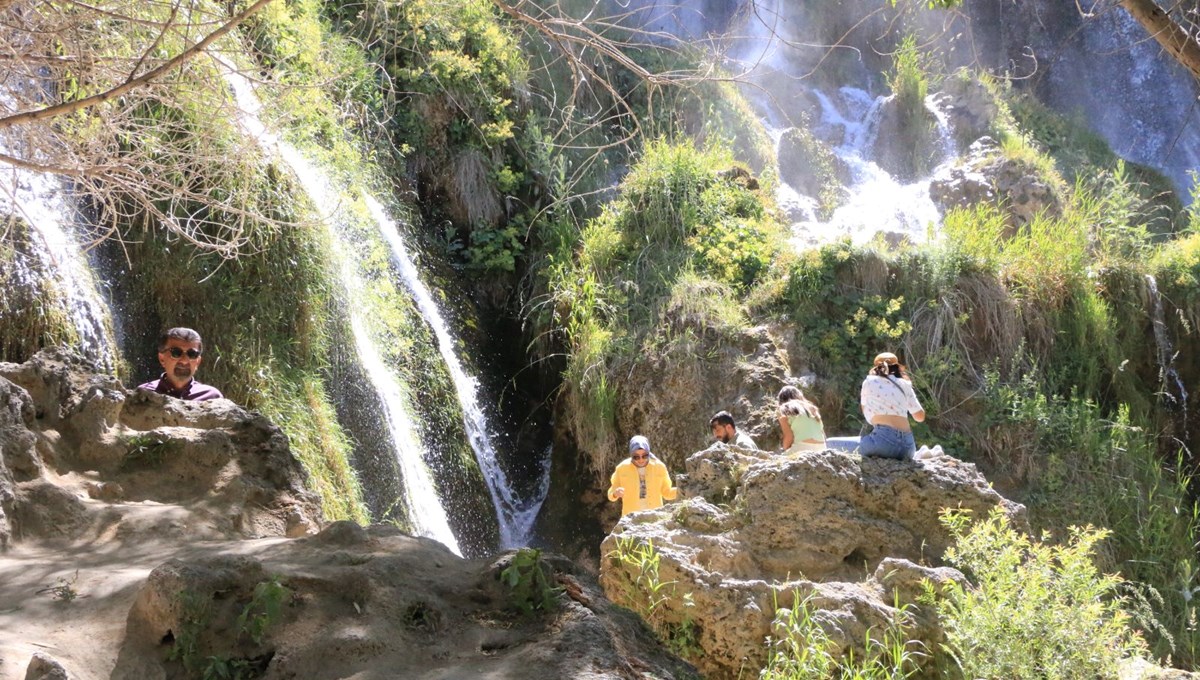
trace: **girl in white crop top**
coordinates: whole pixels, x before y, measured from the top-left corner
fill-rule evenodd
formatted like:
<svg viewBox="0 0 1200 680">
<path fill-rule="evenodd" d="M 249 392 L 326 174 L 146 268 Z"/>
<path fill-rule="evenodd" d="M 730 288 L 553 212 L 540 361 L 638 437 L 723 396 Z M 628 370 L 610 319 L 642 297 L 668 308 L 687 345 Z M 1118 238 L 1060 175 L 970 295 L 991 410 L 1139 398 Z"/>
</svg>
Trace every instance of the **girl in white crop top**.
<svg viewBox="0 0 1200 680">
<path fill-rule="evenodd" d="M 870 374 L 863 382 L 861 392 L 861 408 L 868 422 L 874 422 L 876 415 L 894 416 L 906 419 L 909 413 L 923 412 L 923 408 L 916 395 L 909 380 L 892 376 L 886 377 Z"/>
<path fill-rule="evenodd" d="M 911 459 L 915 450 L 915 444 L 908 418 L 910 414 L 918 423 L 925 419 L 924 411 L 896 355 L 891 353 L 881 353 L 875 358 L 873 367 L 862 383 L 860 403 L 866 420 L 873 426 L 873 430 L 861 439 L 859 449 L 863 456 L 877 456 L 904 459 Z"/>
</svg>

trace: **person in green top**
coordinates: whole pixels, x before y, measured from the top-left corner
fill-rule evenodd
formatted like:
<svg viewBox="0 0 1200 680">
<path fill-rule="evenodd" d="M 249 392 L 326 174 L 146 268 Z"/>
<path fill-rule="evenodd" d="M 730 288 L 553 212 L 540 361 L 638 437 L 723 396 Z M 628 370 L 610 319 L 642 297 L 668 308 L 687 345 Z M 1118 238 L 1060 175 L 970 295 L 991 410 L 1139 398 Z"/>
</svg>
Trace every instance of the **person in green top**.
<svg viewBox="0 0 1200 680">
<path fill-rule="evenodd" d="M 779 420 L 782 432 L 782 445 L 785 453 L 800 451 L 822 451 L 827 448 L 820 412 L 816 405 L 804 397 L 803 393 L 796 386 L 786 385 L 778 393 L 779 411 Z"/>
</svg>

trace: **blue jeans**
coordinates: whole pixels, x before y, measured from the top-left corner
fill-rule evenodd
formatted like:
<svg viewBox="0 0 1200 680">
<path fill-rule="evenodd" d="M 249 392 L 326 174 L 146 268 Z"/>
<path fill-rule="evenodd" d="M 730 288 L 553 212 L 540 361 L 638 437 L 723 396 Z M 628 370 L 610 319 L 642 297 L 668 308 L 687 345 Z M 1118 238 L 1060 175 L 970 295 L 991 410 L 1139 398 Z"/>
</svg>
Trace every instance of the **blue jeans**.
<svg viewBox="0 0 1200 680">
<path fill-rule="evenodd" d="M 862 456 L 873 456 L 906 460 L 912 460 L 916 449 L 914 436 L 911 431 L 906 432 L 882 425 L 875 425 L 871 432 L 861 438 L 859 450 Z"/>
<path fill-rule="evenodd" d="M 831 450 L 851 453 L 857 450 L 860 445 L 860 438 L 857 436 L 846 436 L 842 437 L 826 437 L 826 447 Z"/>
</svg>

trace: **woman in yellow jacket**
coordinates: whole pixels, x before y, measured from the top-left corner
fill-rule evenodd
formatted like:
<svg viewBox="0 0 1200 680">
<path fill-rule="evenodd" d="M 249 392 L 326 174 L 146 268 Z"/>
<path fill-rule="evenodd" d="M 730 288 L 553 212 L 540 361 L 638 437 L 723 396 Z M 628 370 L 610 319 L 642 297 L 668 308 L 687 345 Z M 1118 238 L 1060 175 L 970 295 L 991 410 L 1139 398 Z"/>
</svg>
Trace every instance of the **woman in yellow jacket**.
<svg viewBox="0 0 1200 680">
<path fill-rule="evenodd" d="M 646 437 L 638 435 L 631 438 L 629 445 L 630 457 L 619 463 L 612 475 L 607 495 L 610 501 L 622 500 L 622 516 L 634 511 L 661 507 L 664 500 L 675 500 L 678 490 L 673 486 L 667 467 L 651 453 L 649 441 Z"/>
</svg>

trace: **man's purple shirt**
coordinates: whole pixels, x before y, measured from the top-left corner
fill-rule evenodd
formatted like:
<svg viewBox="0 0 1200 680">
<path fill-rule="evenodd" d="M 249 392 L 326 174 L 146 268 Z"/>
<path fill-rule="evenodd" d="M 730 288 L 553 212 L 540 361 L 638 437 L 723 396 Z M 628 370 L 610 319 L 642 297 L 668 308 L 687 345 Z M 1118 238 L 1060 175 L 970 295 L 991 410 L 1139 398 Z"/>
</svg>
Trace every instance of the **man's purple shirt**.
<svg viewBox="0 0 1200 680">
<path fill-rule="evenodd" d="M 144 389 L 186 400 L 199 401 L 224 398 L 222 393 L 214 387 L 199 382 L 194 379 L 190 380 L 182 389 L 175 389 L 164 373 L 159 379 L 147 382 L 138 386 L 139 389 Z"/>
</svg>

